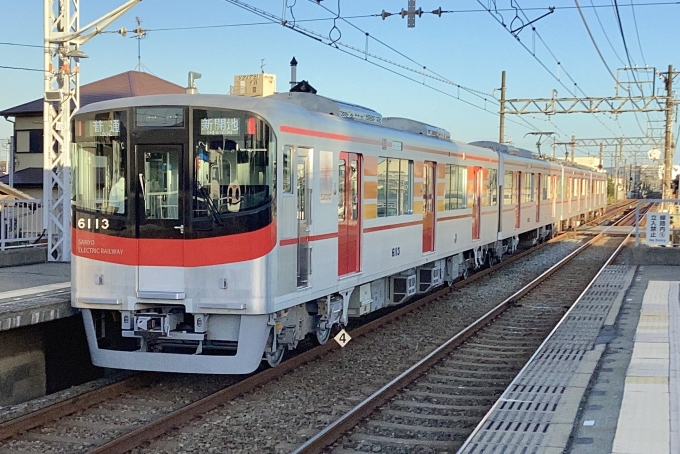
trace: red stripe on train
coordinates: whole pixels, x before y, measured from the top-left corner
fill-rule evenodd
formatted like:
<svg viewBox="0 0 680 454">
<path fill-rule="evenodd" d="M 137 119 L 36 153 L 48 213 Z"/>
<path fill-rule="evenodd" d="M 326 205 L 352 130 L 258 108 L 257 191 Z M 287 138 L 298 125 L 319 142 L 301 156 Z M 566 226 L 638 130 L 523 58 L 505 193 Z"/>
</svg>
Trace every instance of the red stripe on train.
<svg viewBox="0 0 680 454">
<path fill-rule="evenodd" d="M 72 253 L 77 256 L 105 262 L 135 266 L 174 266 L 197 267 L 240 262 L 260 258 L 271 252 L 276 244 L 276 224 L 272 223 L 261 229 L 247 233 L 200 239 L 183 240 L 177 239 L 139 239 L 115 237 L 72 228 Z"/>
</svg>

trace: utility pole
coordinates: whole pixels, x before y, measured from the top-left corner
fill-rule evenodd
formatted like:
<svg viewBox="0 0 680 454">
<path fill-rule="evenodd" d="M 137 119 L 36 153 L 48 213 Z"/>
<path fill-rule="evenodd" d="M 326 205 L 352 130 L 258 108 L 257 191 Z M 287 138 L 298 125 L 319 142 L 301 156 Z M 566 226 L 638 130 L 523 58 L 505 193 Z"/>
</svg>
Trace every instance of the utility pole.
<svg viewBox="0 0 680 454">
<path fill-rule="evenodd" d="M 603 167 L 603 144 L 604 143 L 600 142 L 599 155 L 599 168 L 602 169 Z"/>
<path fill-rule="evenodd" d="M 88 57 L 80 50 L 80 46 L 88 41 L 142 0 L 131 0 L 84 27 L 80 28 L 80 0 L 44 0 L 44 88 L 43 127 L 44 131 L 43 154 L 43 226 L 47 233 L 48 249 L 47 257 L 49 261 L 70 261 L 70 251 L 71 166 L 70 157 L 71 133 L 71 122 L 73 114 L 80 106 L 80 73 L 79 60 Z"/>
<path fill-rule="evenodd" d="M 505 118 L 505 105 L 506 83 L 506 73 L 505 69 L 502 73 L 502 77 L 500 93 L 501 94 L 500 103 L 500 116 L 499 139 L 499 143 L 504 143 Z M 554 158 L 554 151 L 553 156 Z"/>
<path fill-rule="evenodd" d="M 664 161 L 664 175 L 663 182 L 662 199 L 669 199 L 672 194 L 671 189 L 672 173 L 673 151 L 673 134 L 672 130 L 673 126 L 673 107 L 674 101 L 672 89 L 672 84 L 674 76 L 672 65 L 669 65 L 665 81 L 666 89 L 666 119 L 665 138 Z"/>
</svg>

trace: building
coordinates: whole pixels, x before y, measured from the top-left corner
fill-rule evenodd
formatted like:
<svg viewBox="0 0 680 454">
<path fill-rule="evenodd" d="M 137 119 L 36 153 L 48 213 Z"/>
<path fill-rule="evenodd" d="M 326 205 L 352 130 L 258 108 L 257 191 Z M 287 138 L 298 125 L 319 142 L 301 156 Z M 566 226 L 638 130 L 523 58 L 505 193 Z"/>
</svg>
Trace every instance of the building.
<svg viewBox="0 0 680 454">
<path fill-rule="evenodd" d="M 0 115 L 7 119 L 13 118 L 14 124 L 14 151 L 15 161 L 14 186 L 33 197 L 42 199 L 43 173 L 43 97 L 23 104 L 0 111 Z M 81 86 L 80 97 L 81 106 L 100 101 L 135 96 L 163 94 L 179 94 L 185 92 L 185 88 L 152 75 L 136 71 L 129 71 Z M 0 176 L 0 182 L 8 184 L 9 175 Z"/>
</svg>

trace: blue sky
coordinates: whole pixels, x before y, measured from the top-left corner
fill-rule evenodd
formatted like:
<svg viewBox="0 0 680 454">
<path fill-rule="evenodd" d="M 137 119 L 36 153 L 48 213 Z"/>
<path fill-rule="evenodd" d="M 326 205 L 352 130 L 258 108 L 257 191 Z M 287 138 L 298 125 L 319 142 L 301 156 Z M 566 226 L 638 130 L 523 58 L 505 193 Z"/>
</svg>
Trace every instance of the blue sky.
<svg viewBox="0 0 680 454">
<path fill-rule="evenodd" d="M 407 0 L 321 0 L 248 0 L 243 2 L 280 19 L 284 14 L 287 21 L 326 38 L 336 39 L 339 49 L 291 30 L 224 0 L 144 0 L 106 30 L 135 29 L 135 17 L 140 17 L 148 35 L 141 42 L 142 62 L 149 73 L 186 86 L 188 70 L 204 74 L 197 84 L 200 93 L 227 93 L 235 75 L 258 73 L 264 60 L 264 71 L 277 75 L 277 91 L 287 91 L 290 74 L 289 62 L 294 55 L 298 62 L 298 80 L 307 79 L 322 95 L 367 106 L 386 116 L 408 117 L 448 129 L 453 138 L 467 142 L 477 140 L 498 140 L 498 90 L 503 70 L 507 71 L 507 98 L 547 98 L 555 88 L 560 96 L 613 97 L 616 83 L 598 55 L 573 0 L 538 1 L 520 0 L 521 11 L 511 8 L 511 0 L 416 0 L 416 6 L 428 12 L 440 8 L 454 12 L 416 18 L 416 28 L 407 28 L 406 20 L 396 15 L 380 19 L 381 11 L 396 13 L 407 6 Z M 617 0 L 622 27 L 632 64 L 666 71 L 669 64 L 680 69 L 680 48 L 673 34 L 680 16 L 680 5 L 670 1 L 632 0 Z M 623 114 L 616 120 L 610 115 L 569 114 L 552 116 L 507 116 L 506 137 L 518 145 L 535 151 L 536 136 L 525 136 L 531 131 L 556 131 L 559 141 L 568 142 L 572 133 L 578 138 L 642 136 L 651 128 L 662 128 L 662 113 Z M 81 47 L 90 57 L 81 61 L 81 79 L 84 84 L 137 67 L 137 40 L 105 32 Z M 614 74 L 628 62 L 612 0 L 579 0 L 585 19 L 608 67 Z M 1 0 L 0 42 L 42 46 L 42 0 Z M 0 110 L 42 97 L 42 73 L 0 68 Z M 0 66 L 42 69 L 42 48 L 0 45 Z M 121 5 L 124 0 L 80 0 L 82 25 Z M 528 26 L 514 38 L 498 21 L 513 29 L 548 12 L 548 6 L 556 6 L 555 12 L 535 22 L 536 33 Z M 11 135 L 11 124 L 0 118 L 0 139 Z M 598 149 L 580 147 L 576 155 L 597 154 Z M 662 94 L 663 82 L 656 77 L 656 90 Z M 368 52 L 381 59 L 362 56 L 368 40 Z M 499 12 L 490 14 L 483 7 L 495 7 Z M 558 155 L 564 155 L 565 146 L 558 147 Z M 646 95 L 651 92 L 651 85 L 644 85 Z M 546 142 L 541 150 L 551 150 Z"/>
</svg>

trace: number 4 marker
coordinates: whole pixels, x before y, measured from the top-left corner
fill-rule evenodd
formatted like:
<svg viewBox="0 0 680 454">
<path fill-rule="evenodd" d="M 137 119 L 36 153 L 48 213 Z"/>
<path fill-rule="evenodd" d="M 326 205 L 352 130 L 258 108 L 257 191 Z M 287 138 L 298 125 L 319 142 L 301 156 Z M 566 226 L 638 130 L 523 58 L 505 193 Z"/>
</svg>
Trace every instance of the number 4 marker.
<svg viewBox="0 0 680 454">
<path fill-rule="evenodd" d="M 334 338 L 334 340 L 342 347 L 346 346 L 347 344 L 352 338 L 343 328 Z"/>
</svg>

